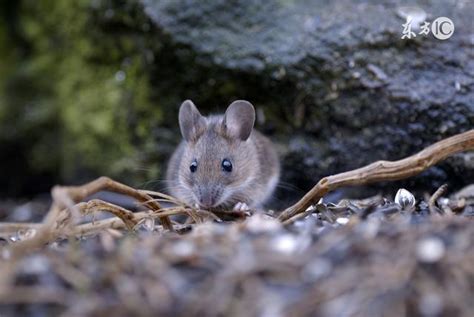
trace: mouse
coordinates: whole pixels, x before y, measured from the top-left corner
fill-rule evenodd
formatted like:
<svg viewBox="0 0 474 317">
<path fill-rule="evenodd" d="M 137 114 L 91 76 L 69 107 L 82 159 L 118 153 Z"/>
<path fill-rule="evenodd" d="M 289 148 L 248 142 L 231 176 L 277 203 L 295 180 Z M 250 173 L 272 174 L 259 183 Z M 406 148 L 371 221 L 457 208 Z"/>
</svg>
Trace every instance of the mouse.
<svg viewBox="0 0 474 317">
<path fill-rule="evenodd" d="M 224 210 L 243 211 L 260 210 L 271 197 L 279 181 L 280 171 L 279 158 L 274 145 L 269 139 L 254 128 L 255 120 L 255 108 L 250 102 L 243 100 L 236 100 L 229 105 L 224 114 L 203 116 L 191 100 L 186 100 L 181 104 L 178 117 L 182 140 L 172 155 L 169 161 L 166 175 L 169 193 L 187 205 L 207 210 Z"/>
</svg>

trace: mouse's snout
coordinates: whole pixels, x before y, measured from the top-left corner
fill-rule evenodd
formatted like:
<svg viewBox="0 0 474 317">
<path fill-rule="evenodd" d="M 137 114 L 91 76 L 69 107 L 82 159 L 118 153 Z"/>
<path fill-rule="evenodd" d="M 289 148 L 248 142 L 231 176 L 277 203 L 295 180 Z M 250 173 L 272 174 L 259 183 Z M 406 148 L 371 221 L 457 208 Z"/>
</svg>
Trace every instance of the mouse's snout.
<svg viewBox="0 0 474 317">
<path fill-rule="evenodd" d="M 209 208 L 216 207 L 219 200 L 220 192 L 216 186 L 200 186 L 198 189 L 198 195 L 197 193 L 198 202 L 199 206 L 203 208 Z"/>
<path fill-rule="evenodd" d="M 215 198 L 211 195 L 207 193 L 202 195 L 199 198 L 199 205 L 204 208 L 209 208 L 214 206 L 215 202 Z"/>
</svg>

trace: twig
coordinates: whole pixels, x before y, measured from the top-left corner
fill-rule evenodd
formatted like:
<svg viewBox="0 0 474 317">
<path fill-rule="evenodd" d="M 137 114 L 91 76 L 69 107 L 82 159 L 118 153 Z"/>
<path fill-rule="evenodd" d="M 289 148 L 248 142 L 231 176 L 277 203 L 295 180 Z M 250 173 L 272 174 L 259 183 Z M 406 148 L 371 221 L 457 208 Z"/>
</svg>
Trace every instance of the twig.
<svg viewBox="0 0 474 317">
<path fill-rule="evenodd" d="M 317 201 L 329 192 L 344 186 L 365 185 L 371 183 L 382 181 L 398 180 L 410 177 L 420 173 L 439 162 L 452 155 L 460 152 L 474 149 L 474 129 L 451 137 L 438 142 L 411 156 L 401 160 L 395 161 L 378 161 L 361 168 L 343 173 L 329 176 L 322 179 L 302 198 L 295 204 L 283 211 L 279 216 L 280 221 L 284 221 L 299 213 L 304 212 L 309 206 Z"/>
<path fill-rule="evenodd" d="M 8 223 L 0 223 L 0 233 L 3 234 L 13 234 L 21 230 L 36 229 L 37 229 L 42 225 L 39 223 L 16 223 L 10 222 Z"/>
<path fill-rule="evenodd" d="M 448 185 L 446 184 L 444 184 L 438 188 L 433 194 L 430 198 L 428 202 L 428 205 L 430 213 L 432 213 L 436 212 L 440 214 L 442 214 L 443 213 L 441 209 L 437 208 L 436 205 L 437 200 L 445 193 L 448 187 Z"/>
<path fill-rule="evenodd" d="M 76 236 L 84 236 L 97 233 L 105 229 L 123 229 L 127 227 L 120 218 L 115 217 L 107 219 L 91 222 L 78 225 L 72 229 L 72 230 L 69 234 Z M 180 207 L 172 207 L 163 209 L 159 214 L 149 210 L 140 212 L 133 213 L 134 215 L 134 220 L 138 224 L 142 219 L 149 218 L 157 218 L 165 216 L 171 216 L 176 215 L 187 214 L 188 210 Z"/>
<path fill-rule="evenodd" d="M 100 210 L 110 212 L 117 216 L 117 217 L 85 223 L 77 225 L 64 233 L 65 235 L 82 236 L 93 234 L 106 229 L 127 229 L 133 223 L 138 223 L 145 218 L 157 218 L 165 216 L 184 215 L 189 215 L 191 213 L 197 217 L 198 217 L 199 212 L 217 221 L 221 221 L 221 219 L 212 213 L 201 210 L 197 213 L 192 209 L 179 206 L 175 207 L 164 208 L 158 213 L 150 210 L 134 213 L 121 207 L 98 200 L 93 200 L 86 203 L 80 203 L 77 205 L 80 210 L 91 209 L 86 212 L 100 211 Z M 0 223 L 0 233 L 5 234 L 13 234 L 21 230 L 33 229 L 37 230 L 44 225 L 40 223 Z M 129 218 L 128 213 L 133 214 L 133 219 L 127 226 L 124 219 Z"/>
<path fill-rule="evenodd" d="M 286 226 L 295 222 L 298 220 L 299 220 L 306 217 L 315 211 L 311 208 L 302 213 L 297 214 L 290 218 L 282 222 L 283 225 Z"/>
<path fill-rule="evenodd" d="M 27 253 L 44 245 L 54 240 L 62 230 L 71 225 L 72 214 L 75 209 L 73 202 L 69 195 L 60 187 L 53 187 L 51 194 L 53 198 L 53 202 L 41 225 L 38 228 L 36 233 L 32 238 L 21 240 L 12 245 L 11 250 L 13 260 L 20 258 Z M 5 285 L 0 285 L 0 290 L 3 286 Z"/>
<path fill-rule="evenodd" d="M 145 205 L 149 209 L 157 212 L 162 209 L 159 203 L 147 194 L 141 191 L 115 181 L 107 177 L 101 177 L 91 182 L 80 186 L 74 186 L 60 187 L 67 192 L 73 201 L 77 203 L 94 194 L 101 191 L 109 191 L 126 195 L 134 198 Z M 173 229 L 171 222 L 168 216 L 161 216 L 160 219 L 165 228 L 172 231 Z"/>
<path fill-rule="evenodd" d="M 86 214 L 92 213 L 98 211 L 106 211 L 111 213 L 115 216 L 121 219 L 129 230 L 132 230 L 137 223 L 137 221 L 134 213 L 124 208 L 98 199 L 93 199 L 93 200 L 83 203 L 78 204 L 82 212 Z"/>
<path fill-rule="evenodd" d="M 106 228 L 121 229 L 125 227 L 132 228 L 141 220 L 148 217 L 161 219 L 164 228 L 173 230 L 173 226 L 168 216 L 186 214 L 196 222 L 201 222 L 199 212 L 208 216 L 212 215 L 183 205 L 173 197 L 157 192 L 138 190 L 117 182 L 107 177 L 102 177 L 81 186 L 57 186 L 52 189 L 53 203 L 42 224 L 26 224 L 8 223 L 0 224 L 0 233 L 12 233 L 22 229 L 28 229 L 33 228 L 38 230 L 33 239 L 28 239 L 15 243 L 15 249 L 21 253 L 48 243 L 65 234 L 69 235 L 84 235 L 97 232 Z M 300 214 L 330 191 L 343 186 L 363 185 L 374 182 L 401 179 L 416 175 L 449 156 L 459 152 L 474 149 L 474 129 L 441 141 L 430 146 L 413 156 L 397 161 L 379 161 L 355 170 L 326 177 L 320 180 L 301 200 L 281 213 L 279 219 L 285 223 L 290 223 L 300 218 Z M 79 203 L 84 199 L 100 191 L 110 191 L 123 194 L 136 199 L 150 210 L 134 213 L 124 208 L 99 200 L 92 200 L 86 203 Z M 82 211 L 89 212 L 103 210 L 113 213 L 117 218 L 108 219 L 74 226 L 71 220 L 74 213 Z M 151 196 L 159 197 L 179 205 L 175 207 L 163 209 L 156 199 Z M 227 212 L 218 213 L 213 219 L 220 220 L 218 216 L 246 217 L 246 213 Z M 443 186 L 430 198 L 430 208 L 432 210 L 437 198 L 444 192 Z"/>
</svg>

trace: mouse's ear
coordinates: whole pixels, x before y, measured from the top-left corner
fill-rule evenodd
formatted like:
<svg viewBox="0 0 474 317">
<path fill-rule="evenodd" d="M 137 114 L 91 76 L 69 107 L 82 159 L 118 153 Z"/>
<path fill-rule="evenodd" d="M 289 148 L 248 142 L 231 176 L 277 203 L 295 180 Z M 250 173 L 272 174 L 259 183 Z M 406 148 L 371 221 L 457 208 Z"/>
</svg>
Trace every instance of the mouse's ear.
<svg viewBox="0 0 474 317">
<path fill-rule="evenodd" d="M 206 127 L 206 121 L 204 117 L 200 113 L 194 104 L 191 100 L 185 100 L 182 104 L 179 110 L 179 122 L 181 133 L 183 137 L 186 141 L 193 141 L 197 140 L 204 131 Z"/>
<path fill-rule="evenodd" d="M 251 133 L 254 125 L 255 119 L 255 111 L 253 105 L 247 101 L 243 100 L 238 100 L 230 104 L 225 113 L 223 122 L 224 128 L 227 134 L 231 137 L 238 138 L 244 141 L 247 140 Z"/>
</svg>

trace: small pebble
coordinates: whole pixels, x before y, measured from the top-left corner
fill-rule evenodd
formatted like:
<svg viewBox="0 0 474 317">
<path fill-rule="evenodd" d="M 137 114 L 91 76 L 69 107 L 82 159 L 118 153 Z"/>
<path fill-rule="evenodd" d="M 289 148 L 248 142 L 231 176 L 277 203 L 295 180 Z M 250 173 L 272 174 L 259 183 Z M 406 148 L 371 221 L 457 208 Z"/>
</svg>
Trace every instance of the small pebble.
<svg viewBox="0 0 474 317">
<path fill-rule="evenodd" d="M 410 208 L 415 206 L 416 202 L 414 195 L 412 193 L 405 189 L 402 188 L 397 191 L 395 198 L 395 202 L 399 205 L 404 209 Z"/>
<path fill-rule="evenodd" d="M 264 215 L 260 214 L 256 214 L 253 216 L 248 218 L 245 222 L 246 227 L 250 232 L 254 233 L 275 232 L 280 230 L 282 226 L 280 221 L 274 218 Z"/>
<path fill-rule="evenodd" d="M 182 257 L 186 257 L 190 256 L 194 253 L 195 249 L 194 245 L 191 243 L 187 241 L 183 240 L 179 241 L 177 241 L 173 248 L 173 250 L 176 256 Z"/>
<path fill-rule="evenodd" d="M 346 225 L 349 221 L 349 219 L 344 217 L 340 217 L 336 219 L 336 222 L 342 225 Z"/>
<path fill-rule="evenodd" d="M 143 224 L 143 226 L 146 230 L 151 232 L 152 231 L 155 229 L 155 219 L 150 217 L 151 218 L 146 218 L 146 219 Z"/>
<path fill-rule="evenodd" d="M 445 246 L 442 240 L 438 238 L 434 237 L 425 238 L 418 242 L 417 247 L 417 255 L 418 259 L 422 262 L 429 263 L 434 263 L 440 260 L 444 256 L 445 252 Z"/>
<path fill-rule="evenodd" d="M 298 246 L 297 241 L 297 240 L 293 235 L 289 234 L 283 234 L 278 236 L 272 240 L 273 248 L 276 251 L 286 254 L 291 254 L 295 252 Z"/>
</svg>

